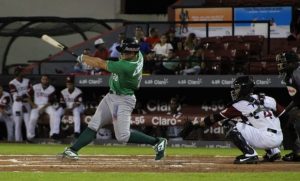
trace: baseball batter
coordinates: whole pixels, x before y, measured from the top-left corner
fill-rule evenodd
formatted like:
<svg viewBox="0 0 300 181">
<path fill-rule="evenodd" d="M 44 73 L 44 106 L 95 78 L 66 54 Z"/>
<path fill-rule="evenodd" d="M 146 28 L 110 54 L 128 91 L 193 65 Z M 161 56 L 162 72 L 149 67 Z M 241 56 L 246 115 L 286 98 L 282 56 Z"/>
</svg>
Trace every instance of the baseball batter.
<svg viewBox="0 0 300 181">
<path fill-rule="evenodd" d="M 13 121 L 11 117 L 11 112 L 12 102 L 10 94 L 7 92 L 3 91 L 3 88 L 0 84 L 0 121 L 4 122 L 6 124 L 7 134 L 7 140 L 9 141 L 13 141 L 14 138 Z"/>
<path fill-rule="evenodd" d="M 60 116 L 52 104 L 54 103 L 55 97 L 55 88 L 51 85 L 49 84 L 49 80 L 48 76 L 44 75 L 41 78 L 41 83 L 35 84 L 33 87 L 34 99 L 34 103 L 31 99 L 30 102 L 32 104 L 32 108 L 30 116 L 29 128 L 28 132 L 27 137 L 28 140 L 32 140 L 35 136 L 35 130 L 38 118 L 44 112 L 45 112 L 49 115 L 50 121 L 50 134 L 49 132 L 50 137 L 56 139 L 59 137 L 60 127 Z"/>
<path fill-rule="evenodd" d="M 264 157 L 264 161 L 269 161 L 271 162 L 280 159 L 280 150 L 277 148 L 281 145 L 283 138 L 279 119 L 278 117 L 284 113 L 284 108 L 276 103 L 275 99 L 272 98 L 263 94 L 253 94 L 254 83 L 252 77 L 248 76 L 241 76 L 234 81 L 232 93 L 233 103 L 228 106 L 222 111 L 219 113 L 211 115 L 203 119 L 199 124 L 209 126 L 219 121 L 225 121 L 223 125 L 227 128 L 227 136 L 244 154 L 237 157 L 234 162 L 235 164 L 254 163 L 258 162 L 257 152 L 252 147 L 265 149 L 267 153 Z M 234 118 L 239 118 L 243 121 L 233 121 Z"/>
<path fill-rule="evenodd" d="M 15 140 L 17 141 L 21 141 L 23 140 L 22 133 L 22 122 L 24 119 L 27 135 L 29 127 L 29 122 L 31 107 L 29 103 L 28 104 L 28 99 L 29 95 L 32 90 L 32 86 L 29 79 L 23 77 L 23 72 L 22 68 L 18 67 L 17 67 L 15 71 L 16 76 L 17 77 L 12 80 L 9 83 L 10 92 L 13 98 L 12 110 L 12 114 L 14 123 L 14 130 Z"/>
<path fill-rule="evenodd" d="M 68 88 L 63 89 L 61 92 L 60 104 L 65 108 L 64 113 L 66 115 L 73 115 L 74 127 L 74 134 L 75 138 L 78 138 L 80 134 L 80 126 L 81 121 L 80 116 L 84 109 L 83 107 L 82 100 L 82 92 L 79 88 L 75 87 L 74 86 L 74 77 L 70 76 L 69 75 L 66 79 L 66 87 Z"/>
<path fill-rule="evenodd" d="M 95 57 L 91 57 L 86 55 L 82 55 L 77 58 L 79 62 L 87 64 L 93 67 L 103 69 L 112 73 L 109 82 L 110 91 L 101 101 L 96 111 L 88 125 L 88 127 L 80 136 L 76 142 L 62 153 L 63 158 L 75 159 L 79 159 L 77 152 L 83 147 L 93 141 L 98 130 L 105 125 L 113 123 L 116 139 L 121 142 L 127 143 L 140 143 L 153 145 L 156 152 L 155 160 L 159 160 L 163 158 L 166 147 L 167 140 L 163 138 L 156 138 L 149 136 L 137 131 L 130 131 L 131 114 L 135 106 L 136 100 L 134 93 L 134 91 L 138 89 L 142 77 L 143 61 L 143 56 L 139 50 L 140 47 L 134 39 L 126 38 L 117 49 L 121 54 L 119 61 L 108 61 Z"/>
</svg>

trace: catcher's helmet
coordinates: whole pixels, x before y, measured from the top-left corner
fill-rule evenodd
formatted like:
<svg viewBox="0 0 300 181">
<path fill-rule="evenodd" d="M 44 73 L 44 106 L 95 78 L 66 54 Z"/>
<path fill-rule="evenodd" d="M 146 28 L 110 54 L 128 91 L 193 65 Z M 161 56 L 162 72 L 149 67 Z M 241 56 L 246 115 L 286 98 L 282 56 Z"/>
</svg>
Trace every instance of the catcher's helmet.
<svg viewBox="0 0 300 181">
<path fill-rule="evenodd" d="M 237 78 L 236 79 L 232 85 L 233 90 L 231 92 L 231 96 L 233 100 L 236 100 L 247 96 L 252 93 L 253 93 L 255 84 L 252 76 L 241 76 Z"/>
<path fill-rule="evenodd" d="M 284 52 L 276 55 L 276 59 L 278 70 L 280 74 L 293 71 L 294 69 L 298 67 L 298 63 L 299 59 L 297 54 L 295 52 L 291 51 L 289 52 Z"/>
<path fill-rule="evenodd" d="M 132 38 L 127 38 L 121 42 L 121 45 L 116 47 L 117 50 L 122 53 L 127 52 L 133 52 L 137 53 L 139 51 L 140 47 L 136 40 Z"/>
</svg>

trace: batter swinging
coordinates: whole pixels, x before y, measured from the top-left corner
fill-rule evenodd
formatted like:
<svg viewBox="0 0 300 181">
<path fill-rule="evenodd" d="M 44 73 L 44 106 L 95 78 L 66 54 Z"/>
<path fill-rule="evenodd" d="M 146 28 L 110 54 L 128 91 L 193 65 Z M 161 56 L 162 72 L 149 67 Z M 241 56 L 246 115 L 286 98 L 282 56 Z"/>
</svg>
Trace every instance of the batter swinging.
<svg viewBox="0 0 300 181">
<path fill-rule="evenodd" d="M 167 141 L 165 138 L 156 138 L 149 136 L 137 131 L 130 131 L 131 114 L 135 106 L 136 100 L 134 93 L 134 91 L 138 89 L 142 77 L 143 61 L 143 56 L 139 50 L 140 47 L 134 39 L 126 38 L 117 49 L 121 54 L 119 61 L 106 61 L 97 57 L 91 57 L 87 55 L 80 55 L 77 59 L 78 62 L 97 68 L 103 69 L 112 73 L 109 82 L 110 91 L 101 101 L 87 128 L 80 136 L 76 142 L 72 146 L 68 148 L 61 154 L 63 158 L 75 159 L 79 159 L 77 152 L 83 147 L 93 141 L 98 130 L 102 127 L 108 124 L 113 123 L 116 139 L 121 142 L 148 144 L 153 145 L 156 152 L 155 160 L 159 160 L 164 157 Z"/>
</svg>

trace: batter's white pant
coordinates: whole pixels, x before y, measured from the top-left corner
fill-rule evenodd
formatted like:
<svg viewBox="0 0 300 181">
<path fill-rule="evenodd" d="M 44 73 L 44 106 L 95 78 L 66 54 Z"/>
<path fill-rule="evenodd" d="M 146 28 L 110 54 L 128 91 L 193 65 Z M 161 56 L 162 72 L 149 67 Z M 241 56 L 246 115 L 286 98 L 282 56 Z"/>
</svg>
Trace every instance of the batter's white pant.
<svg viewBox="0 0 300 181">
<path fill-rule="evenodd" d="M 14 124 L 14 128 L 15 140 L 17 141 L 21 141 L 23 140 L 22 133 L 22 121 L 24 120 L 25 125 L 26 129 L 26 134 L 28 133 L 29 125 L 29 121 L 30 117 L 31 107 L 29 103 L 24 103 L 20 101 L 14 101 L 12 107 L 12 116 Z M 24 110 L 25 108 L 26 110 L 26 111 Z"/>
<path fill-rule="evenodd" d="M 116 138 L 119 142 L 126 143 L 128 142 L 130 135 L 130 130 L 131 114 L 135 105 L 136 101 L 136 99 L 134 95 L 130 96 L 112 94 L 108 93 L 102 100 L 97 108 L 97 109 L 91 120 L 88 125 L 89 128 L 97 132 L 102 127 L 111 123 L 113 123 L 114 130 Z"/>
<path fill-rule="evenodd" d="M 11 116 L 9 115 L 0 113 L 0 122 L 4 122 L 6 126 L 7 132 L 7 141 L 13 141 L 14 139 L 14 123 Z"/>
<path fill-rule="evenodd" d="M 72 111 L 73 118 L 74 124 L 74 133 L 80 133 L 81 119 L 81 113 L 83 113 L 84 109 L 83 105 L 81 106 L 75 107 Z M 64 111 L 62 107 L 61 106 L 58 110 L 58 114 L 60 115 L 61 118 L 64 114 Z"/>
<path fill-rule="evenodd" d="M 267 131 L 267 128 L 263 129 L 259 129 L 244 123 L 238 122 L 236 125 L 236 126 L 238 130 L 242 135 L 251 147 L 252 146 L 256 148 L 269 149 L 275 149 L 274 151 L 278 149 L 278 148 L 281 144 L 283 140 L 283 135 L 281 130 L 277 130 L 276 129 L 277 133 L 275 133 Z"/>
<path fill-rule="evenodd" d="M 59 134 L 60 130 L 60 115 L 58 111 L 54 108 L 52 106 L 48 106 L 45 110 L 45 111 L 49 116 L 50 131 L 49 135 L 50 137 L 54 134 Z M 29 130 L 27 135 L 27 139 L 31 139 L 35 137 L 35 130 L 38 118 L 40 117 L 39 111 L 43 106 L 44 105 L 40 105 L 36 108 L 32 109 L 30 115 Z"/>
</svg>

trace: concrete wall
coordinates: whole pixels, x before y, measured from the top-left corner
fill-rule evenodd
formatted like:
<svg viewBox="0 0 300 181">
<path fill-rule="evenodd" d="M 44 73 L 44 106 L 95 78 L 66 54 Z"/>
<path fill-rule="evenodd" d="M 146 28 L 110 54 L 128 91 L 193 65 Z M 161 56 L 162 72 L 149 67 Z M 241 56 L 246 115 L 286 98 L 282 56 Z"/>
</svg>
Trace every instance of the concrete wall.
<svg viewBox="0 0 300 181">
<path fill-rule="evenodd" d="M 0 17 L 28 16 L 45 16 L 68 17 L 87 17 L 99 19 L 115 19 L 117 14 L 120 12 L 120 0 L 0 0 Z M 43 42 L 37 38 L 19 37 L 12 45 L 8 57 L 7 65 L 19 63 L 27 63 L 27 60 L 40 60 L 47 57 L 50 54 L 54 54 L 59 51 L 51 47 Z M 82 41 L 82 38 L 78 35 L 68 35 L 70 36 L 55 37 L 61 41 L 68 45 L 73 45 Z M 89 37 L 94 37 L 100 35 L 96 33 L 88 33 Z"/>
<path fill-rule="evenodd" d="M 115 19 L 116 15 L 120 10 L 120 0 L 0 0 L 0 17 L 13 16 L 48 16 L 71 17 L 92 17 L 98 19 Z"/>
<path fill-rule="evenodd" d="M 166 21 L 167 16 L 163 15 L 128 15 L 120 14 L 121 6 L 121 0 L 0 0 L 0 17 L 37 16 L 45 16 L 68 17 L 86 17 L 100 19 L 123 19 L 135 21 Z M 37 38 L 19 37 L 12 45 L 8 57 L 6 65 L 21 63 L 27 63 L 27 60 L 40 60 L 47 57 L 50 54 L 54 54 L 60 51 L 49 46 Z M 78 34 L 58 37 L 54 37 L 70 46 L 82 42 L 82 39 Z M 91 31 L 88 35 L 88 38 L 93 38 L 100 35 L 97 33 Z M 113 28 L 119 26 L 118 24 L 114 25 L 110 24 Z"/>
</svg>

